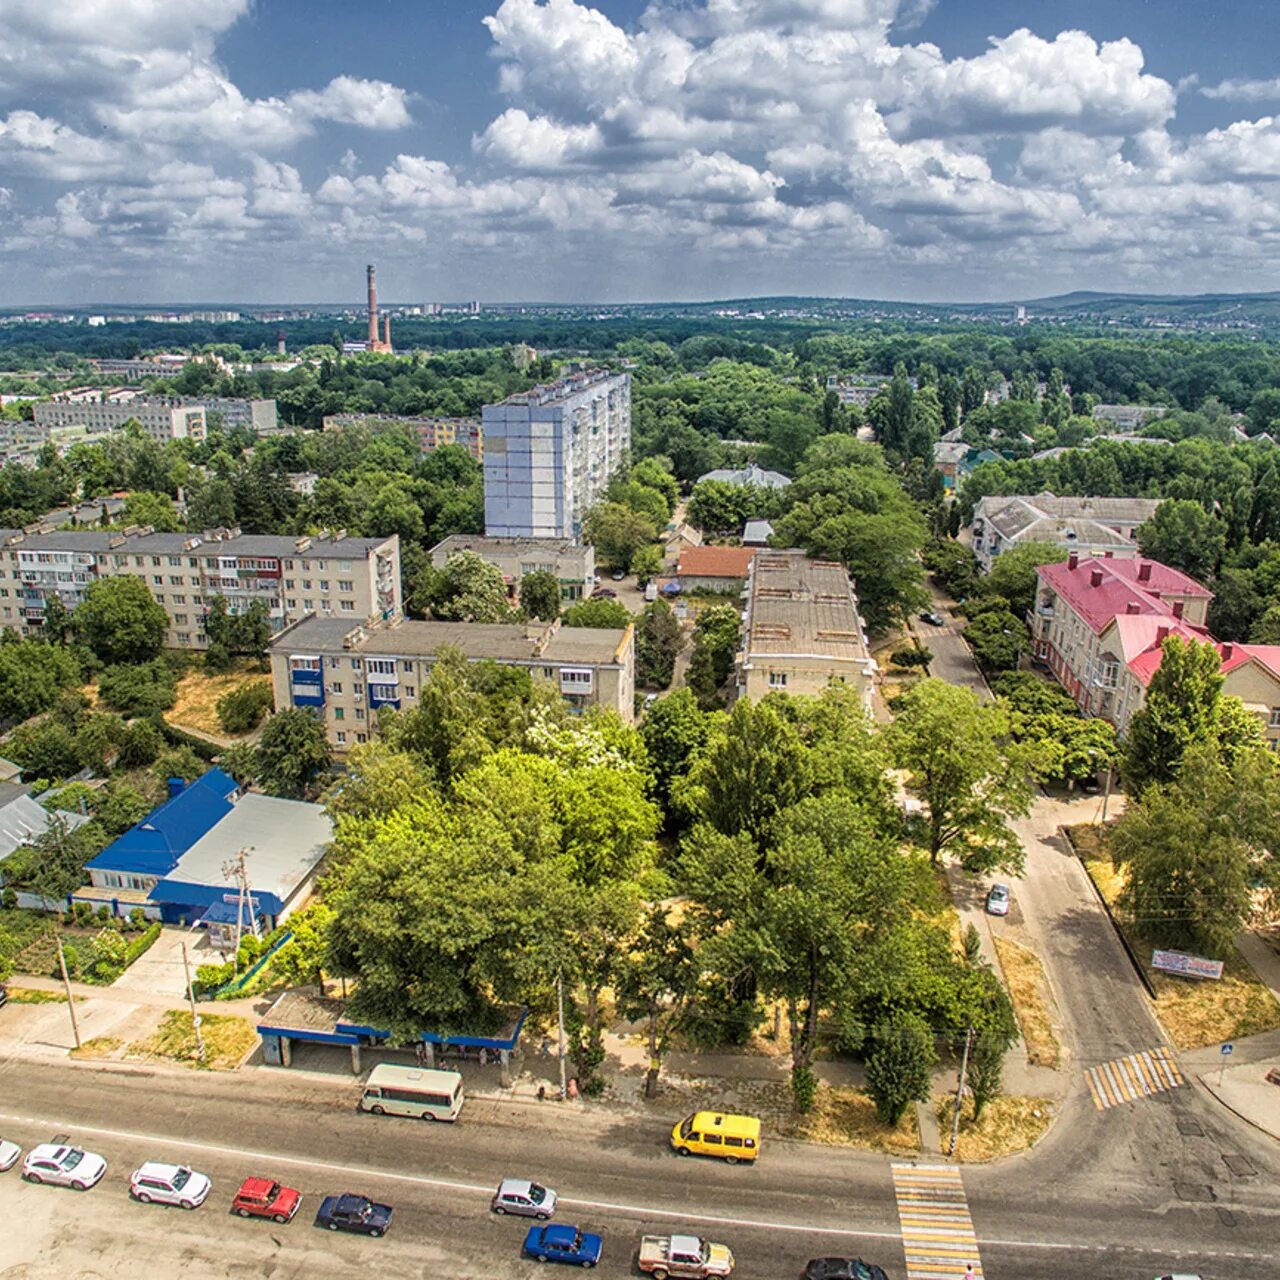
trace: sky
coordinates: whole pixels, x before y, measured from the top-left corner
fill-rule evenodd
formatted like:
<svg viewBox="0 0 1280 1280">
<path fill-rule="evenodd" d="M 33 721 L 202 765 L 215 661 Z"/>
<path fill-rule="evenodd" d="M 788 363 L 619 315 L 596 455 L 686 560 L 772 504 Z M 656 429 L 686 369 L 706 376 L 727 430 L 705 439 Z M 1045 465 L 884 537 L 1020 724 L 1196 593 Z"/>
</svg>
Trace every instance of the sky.
<svg viewBox="0 0 1280 1280">
<path fill-rule="evenodd" d="M 1280 41 L 1270 0 L 595 0 L 43 0 L 0 0 L 0 307 L 102 303 L 286 303 L 360 301 L 366 261 L 377 263 L 381 297 L 392 303 L 459 301 L 633 302 L 793 294 L 932 301 L 1018 301 L 1081 288 L 1162 293 L 1280 289 Z"/>
</svg>

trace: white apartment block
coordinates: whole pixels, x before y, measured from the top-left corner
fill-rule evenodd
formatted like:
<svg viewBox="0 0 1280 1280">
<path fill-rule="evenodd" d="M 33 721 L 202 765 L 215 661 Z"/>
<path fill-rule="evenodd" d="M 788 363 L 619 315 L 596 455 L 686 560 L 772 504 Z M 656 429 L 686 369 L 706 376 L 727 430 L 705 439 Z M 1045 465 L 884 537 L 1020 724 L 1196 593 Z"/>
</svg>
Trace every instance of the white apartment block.
<svg viewBox="0 0 1280 1280">
<path fill-rule="evenodd" d="M 0 530 L 0 629 L 11 627 L 35 635 L 41 626 L 47 599 L 56 593 L 69 610 L 77 606 L 92 583 L 103 577 L 129 575 L 140 578 L 169 616 L 168 647 L 202 649 L 208 645 L 203 623 L 214 596 L 223 596 L 231 613 L 245 612 L 255 600 L 264 604 L 273 632 L 310 614 L 346 620 L 346 624 L 399 617 L 402 611 L 399 538 L 347 538 L 343 533 L 315 538 L 241 534 L 226 530 L 206 533 L 156 533 L 143 530 L 29 533 L 19 530 Z"/>
<path fill-rule="evenodd" d="M 278 424 L 277 402 L 273 399 L 251 399 L 220 397 L 186 398 L 183 403 L 190 406 L 202 406 L 206 414 L 220 413 L 224 428 L 246 427 L 257 432 L 274 430 Z"/>
<path fill-rule="evenodd" d="M 176 398 L 138 396 L 95 401 L 53 401 L 36 403 L 33 407 L 35 423 L 46 430 L 82 426 L 91 431 L 113 431 L 136 418 L 146 435 L 161 444 L 174 439 L 205 440 L 206 418 L 203 402 L 193 404 Z"/>
<path fill-rule="evenodd" d="M 513 598 L 517 597 L 520 584 L 524 577 L 534 572 L 545 571 L 554 574 L 560 583 L 562 600 L 571 602 L 587 598 L 594 587 L 595 565 L 593 547 L 566 539 L 508 538 L 458 534 L 444 539 L 429 550 L 434 568 L 443 568 L 450 557 L 465 551 L 471 551 L 499 569 Z"/>
<path fill-rule="evenodd" d="M 629 724 L 634 718 L 635 678 L 635 629 L 563 628 L 559 622 L 522 625 L 400 621 L 387 625 L 354 626 L 337 618 L 310 618 L 293 625 L 271 642 L 271 668 L 276 709 L 303 706 L 322 716 L 331 745 L 340 752 L 365 743 L 376 733 L 378 711 L 384 707 L 409 709 L 417 705 L 438 651 L 447 645 L 458 649 L 470 662 L 489 662 L 526 669 L 534 679 L 551 683 L 575 712 L 598 706 L 613 710 Z"/>
<path fill-rule="evenodd" d="M 512 396 L 498 404 L 483 407 L 483 420 L 486 534 L 496 537 L 578 538 L 586 512 L 600 500 L 611 476 L 619 469 L 629 449 L 631 432 L 630 375 L 594 369 Z"/>
</svg>

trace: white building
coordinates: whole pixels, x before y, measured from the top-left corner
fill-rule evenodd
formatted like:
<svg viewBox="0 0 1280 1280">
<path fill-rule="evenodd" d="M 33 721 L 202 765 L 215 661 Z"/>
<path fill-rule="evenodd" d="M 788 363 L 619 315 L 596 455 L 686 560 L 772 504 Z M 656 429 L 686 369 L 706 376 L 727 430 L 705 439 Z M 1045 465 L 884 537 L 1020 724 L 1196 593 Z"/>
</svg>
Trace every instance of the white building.
<svg viewBox="0 0 1280 1280">
<path fill-rule="evenodd" d="M 159 443 L 175 439 L 205 440 L 206 420 L 204 405 L 171 398 L 140 396 L 96 401 L 55 401 L 38 403 L 33 406 L 34 423 L 46 429 L 83 426 L 90 431 L 117 431 L 131 420 L 137 419 L 146 434 Z"/>
<path fill-rule="evenodd" d="M 631 424 L 630 375 L 593 369 L 519 394 L 483 409 L 484 466 L 486 533 L 492 537 L 578 538 L 586 512 L 600 500 L 611 476 L 620 468 L 630 446 Z"/>
</svg>

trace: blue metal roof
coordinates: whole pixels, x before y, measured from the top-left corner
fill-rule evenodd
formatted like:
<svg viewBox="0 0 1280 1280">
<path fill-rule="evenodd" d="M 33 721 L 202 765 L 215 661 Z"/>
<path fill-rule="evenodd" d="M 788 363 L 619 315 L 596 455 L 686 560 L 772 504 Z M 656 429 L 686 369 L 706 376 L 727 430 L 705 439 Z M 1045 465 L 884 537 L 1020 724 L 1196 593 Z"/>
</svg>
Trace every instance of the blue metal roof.
<svg viewBox="0 0 1280 1280">
<path fill-rule="evenodd" d="M 108 846 L 88 864 L 89 868 L 162 876 L 171 871 L 185 852 L 233 809 L 231 796 L 238 789 L 235 780 L 218 768 L 213 768 L 191 783 Z"/>
</svg>

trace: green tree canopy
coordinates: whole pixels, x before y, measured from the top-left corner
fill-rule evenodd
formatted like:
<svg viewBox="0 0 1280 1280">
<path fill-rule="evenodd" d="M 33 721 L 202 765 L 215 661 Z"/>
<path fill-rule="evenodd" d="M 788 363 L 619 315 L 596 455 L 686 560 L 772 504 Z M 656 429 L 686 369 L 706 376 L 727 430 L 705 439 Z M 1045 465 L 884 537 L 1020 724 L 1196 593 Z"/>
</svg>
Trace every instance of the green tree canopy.
<svg viewBox="0 0 1280 1280">
<path fill-rule="evenodd" d="M 495 623 L 514 621 L 514 612 L 509 602 L 506 585 L 498 568 L 469 549 L 450 555 L 442 569 L 426 566 L 414 587 L 412 604 L 415 610 L 438 620 Z"/>
<path fill-rule="evenodd" d="M 529 617 L 549 622 L 560 616 L 562 593 L 560 583 L 555 574 L 548 570 L 537 570 L 521 578 L 519 589 L 520 607 Z"/>
<path fill-rule="evenodd" d="M 0 720 L 23 720 L 53 708 L 63 690 L 75 687 L 81 679 L 80 666 L 73 654 L 63 648 L 37 640 L 18 640 L 14 631 L 5 631 L 0 639 Z"/>
<path fill-rule="evenodd" d="M 1172 498 L 1162 502 L 1152 518 L 1138 528 L 1137 537 L 1142 554 L 1186 573 L 1198 581 L 1205 582 L 1211 579 L 1223 557 L 1226 545 L 1226 530 L 1220 518 L 1209 514 L 1199 502 Z"/>
<path fill-rule="evenodd" d="M 287 708 L 271 717 L 264 728 L 257 747 L 256 760 L 258 779 L 267 794 L 289 798 L 302 798 L 323 771 L 327 770 L 331 761 L 331 752 L 323 720 L 308 710 L 299 708 Z"/>
<path fill-rule="evenodd" d="M 163 645 L 169 621 L 164 609 L 154 600 L 143 579 L 129 574 L 99 579 L 90 584 L 81 603 L 73 613 L 77 633 L 103 663 L 141 663 L 158 656 Z"/>
</svg>

